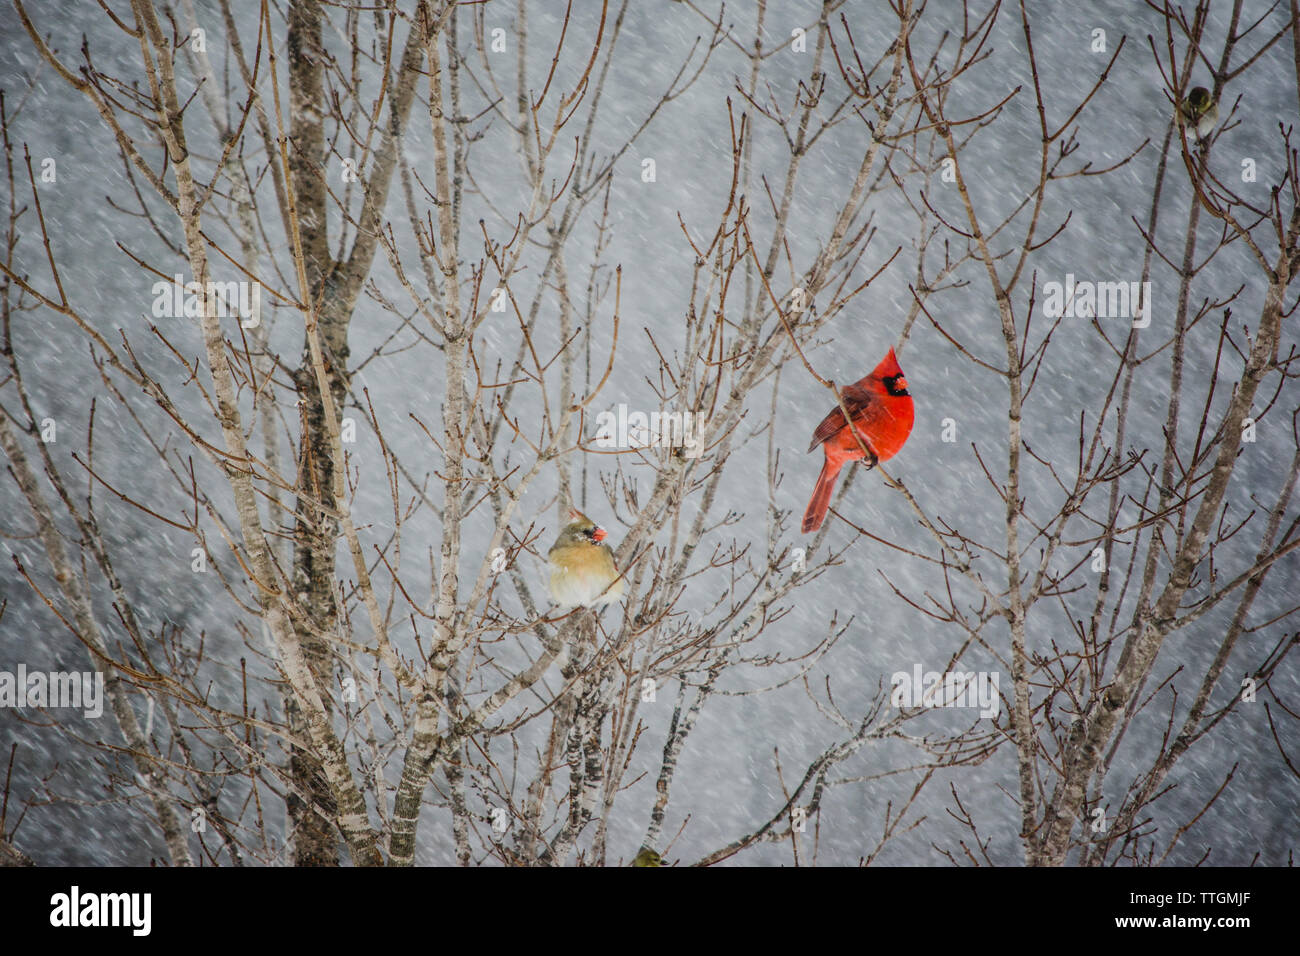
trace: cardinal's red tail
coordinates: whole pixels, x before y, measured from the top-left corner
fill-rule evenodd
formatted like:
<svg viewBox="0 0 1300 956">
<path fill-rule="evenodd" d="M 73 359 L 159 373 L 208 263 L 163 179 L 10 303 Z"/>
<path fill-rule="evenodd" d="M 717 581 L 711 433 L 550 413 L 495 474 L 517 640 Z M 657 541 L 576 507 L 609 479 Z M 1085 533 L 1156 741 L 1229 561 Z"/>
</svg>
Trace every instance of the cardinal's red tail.
<svg viewBox="0 0 1300 956">
<path fill-rule="evenodd" d="M 838 464 L 833 466 L 829 458 L 824 462 L 813 493 L 803 517 L 802 532 L 806 534 L 818 530 L 822 524 L 829 508 L 831 498 L 839 472 L 842 466 Z"/>
</svg>

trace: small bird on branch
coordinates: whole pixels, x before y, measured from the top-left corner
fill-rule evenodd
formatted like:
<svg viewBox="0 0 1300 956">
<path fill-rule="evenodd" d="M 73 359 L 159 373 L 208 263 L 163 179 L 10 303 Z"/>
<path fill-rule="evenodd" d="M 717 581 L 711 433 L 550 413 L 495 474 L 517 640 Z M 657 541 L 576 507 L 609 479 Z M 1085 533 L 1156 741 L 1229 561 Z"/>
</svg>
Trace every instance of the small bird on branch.
<svg viewBox="0 0 1300 956">
<path fill-rule="evenodd" d="M 612 549 L 604 541 L 608 533 L 579 510 L 571 509 L 569 515 L 571 522 L 562 530 L 548 553 L 549 589 L 552 600 L 564 607 L 599 607 L 616 602 L 625 595 L 625 579 L 618 573 Z"/>
</svg>

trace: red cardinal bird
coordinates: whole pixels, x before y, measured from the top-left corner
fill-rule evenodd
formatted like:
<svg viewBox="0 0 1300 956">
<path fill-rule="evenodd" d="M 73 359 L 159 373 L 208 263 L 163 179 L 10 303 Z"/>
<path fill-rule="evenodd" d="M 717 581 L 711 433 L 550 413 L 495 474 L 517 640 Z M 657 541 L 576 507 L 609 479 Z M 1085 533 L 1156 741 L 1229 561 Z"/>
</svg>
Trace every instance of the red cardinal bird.
<svg viewBox="0 0 1300 956">
<path fill-rule="evenodd" d="M 843 405 L 849 411 L 853 429 L 849 428 L 842 410 L 837 405 L 822 421 L 814 432 L 808 452 L 822 444 L 825 460 L 803 519 L 802 530 L 806 534 L 820 528 L 827 512 L 838 474 L 845 463 L 866 458 L 869 468 L 896 455 L 909 437 L 914 422 L 914 406 L 905 378 L 892 348 L 871 374 L 842 390 Z M 863 445 L 872 453 L 864 456 Z"/>
</svg>

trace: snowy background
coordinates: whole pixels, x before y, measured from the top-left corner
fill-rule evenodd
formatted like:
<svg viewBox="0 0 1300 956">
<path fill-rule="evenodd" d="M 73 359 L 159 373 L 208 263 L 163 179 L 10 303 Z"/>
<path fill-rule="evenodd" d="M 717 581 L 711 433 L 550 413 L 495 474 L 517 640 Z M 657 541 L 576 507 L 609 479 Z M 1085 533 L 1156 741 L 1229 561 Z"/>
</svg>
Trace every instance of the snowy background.
<svg viewBox="0 0 1300 956">
<path fill-rule="evenodd" d="M 1068 232 L 1030 259 L 1041 281 L 1139 279 L 1144 245 L 1132 217 L 1145 221 L 1170 108 L 1146 38 L 1164 28 L 1145 4 L 1112 2 L 1031 8 L 1045 94 L 1060 122 L 1110 58 L 1090 51 L 1093 29 L 1106 29 L 1109 49 L 1129 37 L 1107 83 L 1078 122 L 1079 161 L 1107 167 L 1152 138 L 1135 160 L 1109 176 L 1056 183 L 1044 212 L 1044 236 L 1071 213 Z M 714 229 L 732 169 L 726 101 L 749 66 L 733 46 L 722 43 L 695 84 L 664 109 L 616 168 L 611 199 L 613 241 L 603 261 L 623 265 L 622 323 L 615 375 L 601 403 L 654 409 L 654 354 L 643 328 L 668 344 L 679 341 L 693 258 L 676 217 L 698 232 Z M 18 154 L 57 158 L 58 179 L 40 192 L 68 295 L 106 336 L 124 329 L 145 363 L 161 370 L 193 419 L 211 422 L 199 397 L 146 331 L 152 285 L 116 244 L 154 262 L 175 262 L 145 225 L 114 207 L 133 205 L 114 142 L 91 106 L 40 64 L 12 8 L 0 7 L 0 78 L 10 115 L 34 74 L 37 82 L 10 134 Z M 667 856 L 690 861 L 730 841 L 783 802 L 771 755 L 778 747 L 787 779 L 838 737 L 797 685 L 761 696 L 712 698 L 682 756 L 664 828 L 670 838 L 691 818 Z M 764 633 L 762 647 L 790 652 L 825 632 L 833 612 L 854 622 L 813 679 L 830 674 L 839 705 L 857 714 L 897 670 L 942 669 L 960 638 L 894 596 L 878 569 L 913 597 L 938 584 L 929 568 L 870 541 L 858 541 L 841 564 L 795 594 L 791 612 Z M 914 434 L 892 466 L 926 510 L 984 541 L 1002 541 L 1004 511 L 970 448 L 1005 466 L 1006 386 L 966 361 L 922 317 L 899 353 L 917 408 Z M 86 743 L 117 736 L 111 721 L 67 721 L 87 742 L 0 708 L 0 760 L 18 743 L 9 806 L 35 795 L 15 841 L 42 864 L 139 865 L 163 853 L 145 801 L 104 801 L 105 758 Z M 1222 864 L 1286 864 L 1300 839 L 1300 783 L 1280 760 L 1262 707 L 1243 707 L 1177 764 L 1153 816 L 1165 839 L 1200 810 L 1236 763 L 1236 777 L 1168 860 Z M 67 320 L 39 309 L 15 317 L 13 335 L 38 412 L 59 422 L 55 459 L 84 486 L 72 455 L 84 448 L 90 401 L 97 397 L 96 466 L 139 498 L 183 507 L 136 428 L 107 397 L 81 335 Z M 99 488 L 96 511 L 148 630 L 179 628 L 189 643 L 203 635 L 211 658 L 235 662 L 245 651 L 229 623 L 230 603 L 214 580 L 190 573 L 190 538 L 113 501 Z M 902 244 L 900 259 L 826 328 L 808 357 L 821 375 L 841 383 L 861 378 L 899 337 L 915 273 L 915 218 L 894 190 L 869 201 L 879 233 L 857 270 L 865 279 Z M 999 865 L 1022 862 L 1014 748 L 1005 745 L 985 764 L 940 773 L 911 814 L 925 821 L 889 844 L 879 863 L 940 866 L 969 834 L 950 817 L 954 783 Z M 608 152 L 624 142 L 666 86 L 702 30 L 702 19 L 678 3 L 631 4 L 595 134 Z M 45 573 L 24 500 L 9 477 L 0 477 L 0 591 L 9 606 L 0 624 L 0 669 L 83 670 L 86 653 L 15 573 L 11 554 Z M 1071 467 L 1081 415 L 1099 406 L 1113 371 L 1113 355 L 1085 321 L 1062 323 L 1026 414 L 1025 438 L 1037 455 Z M 1215 144 L 1214 168 L 1232 178 L 1245 156 L 1257 161 L 1256 201 L 1283 175 L 1276 125 L 1297 120 L 1292 48 L 1283 40 L 1252 70 L 1248 88 L 1226 88 L 1223 112 L 1241 94 L 1240 121 Z M 1022 94 L 963 154 L 962 169 L 986 221 L 999 222 L 1037 176 L 1038 121 L 1031 96 Z M 443 387 L 427 348 L 375 359 L 359 376 L 402 459 L 436 470 L 436 454 L 407 415 L 436 420 Z M 802 170 L 791 223 L 791 255 L 805 265 L 817 251 L 861 161 L 866 132 L 852 118 L 829 132 Z M 787 363 L 771 424 L 782 453 L 777 505 L 794 512 L 792 538 L 821 461 L 804 453 L 810 432 L 829 407 L 825 392 L 794 359 Z M 877 842 L 886 805 L 906 799 L 916 776 L 904 774 L 829 790 L 819 826 L 819 863 L 852 865 Z M 717 511 L 744 515 L 718 534 L 763 549 L 767 385 L 754 397 Z M 33 15 L 67 62 L 76 62 L 83 30 L 98 69 L 135 77 L 140 51 L 85 1 L 33 4 Z M 1017 12 L 1004 10 L 992 36 L 993 59 L 956 84 L 948 114 L 977 114 L 1030 82 Z M 1269 505 L 1295 447 L 1286 421 L 1298 395 L 1290 384 L 1234 474 L 1229 513 L 1244 517 L 1254 492 Z M 1003 355 L 997 312 L 981 267 L 964 268 L 967 285 L 931 299 L 932 311 L 987 361 Z M 670 705 L 641 707 L 651 728 L 635 759 L 647 775 L 620 799 L 611 834 L 611 857 L 631 858 L 644 830 Z M 1227 625 L 1233 602 L 1170 639 L 1148 687 L 1184 667 L 1159 693 L 1189 700 Z M 844 506 L 863 527 L 929 554 L 932 544 L 904 500 L 871 475 L 859 475 Z M 526 189 L 516 143 L 499 122 L 474 146 L 477 180 L 498 209 L 520 209 Z M 1260 276 L 1240 242 L 1223 250 L 1193 283 L 1193 297 L 1227 298 L 1245 281 L 1233 320 L 1253 325 L 1262 304 Z M 1168 378 L 1168 350 L 1145 369 L 1129 420 L 1130 443 L 1159 460 Z M 1124 739 L 1107 790 L 1113 797 L 1153 759 L 1162 731 L 1159 705 Z M 377 463 L 362 479 L 354 508 L 368 541 L 383 541 L 392 511 Z M 1180 249 L 1192 193 L 1180 160 L 1169 165 L 1159 236 Z M 878 56 L 896 28 L 887 5 L 859 0 L 843 7 L 860 45 Z M 1294 622 L 1282 620 L 1243 637 L 1215 698 L 1217 704 Z M 1300 589 L 1300 562 L 1294 554 L 1275 570 L 1251 617 L 1258 623 L 1285 611 Z M 907 743 L 869 744 L 832 777 L 871 776 L 917 759 Z M 353 359 L 367 356 L 392 332 L 393 317 L 363 297 L 350 330 Z M 543 78 L 561 25 L 557 9 L 530 12 L 529 70 Z M 418 864 L 453 862 L 447 814 L 430 809 L 421 822 Z M 817 19 L 818 3 L 772 3 L 765 32 L 774 45 Z M 762 77 L 785 102 L 808 67 L 806 57 L 786 49 L 765 60 Z M 542 551 L 555 533 L 554 474 L 530 491 L 518 524 L 543 524 Z M 1170 330 L 1178 277 L 1156 260 L 1152 343 Z M 787 153 L 780 135 L 760 121 L 752 148 L 756 175 L 783 171 Z M 1072 637 L 1062 611 L 1042 606 L 1030 620 L 1031 652 Z M 1046 519 L 1059 507 L 1060 493 L 1041 467 L 1027 469 L 1028 512 Z M 1189 379 L 1213 366 L 1217 312 L 1188 336 Z M 928 51 L 940 30 L 961 28 L 958 5 L 934 2 L 913 42 Z M 432 167 L 427 116 L 417 103 L 405 145 L 413 168 Z M 47 289 L 40 239 L 29 211 L 17 262 Z M 621 537 L 595 476 L 608 462 L 592 456 L 586 498 L 593 517 Z M 594 237 L 590 212 L 571 242 L 570 277 L 584 277 Z M 413 554 L 438 546 L 437 520 L 423 512 L 405 527 Z M 274 327 L 273 346 L 289 359 L 301 348 L 301 328 L 288 311 Z M 728 863 L 788 864 L 789 845 L 759 844 Z M 490 324 L 480 337 L 480 353 L 509 362 L 516 349 L 512 326 L 496 341 Z M 1272 682 L 1280 700 L 1296 702 L 1300 673 L 1291 659 Z M 211 673 L 215 698 L 237 705 L 237 667 Z M 189 356 L 202 354 L 198 329 L 178 319 L 168 333 Z M 971 717 L 937 711 L 911 729 L 956 730 Z M 1207 47 L 1216 58 L 1230 5 L 1214 4 Z M 725 15 L 736 36 L 753 37 L 753 12 L 738 4 Z M 143 420 L 165 433 L 163 417 L 144 395 L 126 396 Z M 766 686 L 772 674 L 738 668 L 725 689 Z M 478 195 L 466 193 L 466 233 L 492 214 Z M 514 5 L 492 2 L 484 20 L 511 30 Z M 405 583 L 427 595 L 429 571 L 411 559 Z M 355 460 L 378 462 L 373 436 L 362 428 Z M 372 278 L 397 298 L 400 293 L 381 254 Z M 205 123 L 194 123 L 195 151 L 216 152 Z M 487 517 L 474 517 L 465 540 L 487 542 Z M 609 324 L 594 331 L 592 354 L 604 363 Z M 219 36 L 219 8 L 205 0 L 195 6 Z M 393 188 L 387 213 L 404 227 L 400 188 Z M 576 18 L 575 50 L 590 42 L 592 24 Z M 1072 616 L 1087 616 L 1094 594 L 1071 598 Z M 936 206 L 958 215 L 955 193 L 937 192 Z M 1190 429 L 1200 417 L 1200 390 L 1184 409 Z M 573 78 L 582 56 L 564 61 L 556 82 Z M 1257 539 L 1248 534 L 1234 554 L 1242 567 Z M 640 161 L 655 159 L 656 182 L 642 182 Z M 1260 31 L 1270 36 L 1286 19 L 1278 8 Z M 975 650 L 965 668 L 999 669 Z M 1225 384 L 1235 380 L 1241 359 L 1226 356 Z M 959 440 L 943 442 L 942 421 L 954 419 Z M 767 203 L 755 201 L 757 232 L 763 234 Z M 223 71 L 223 43 L 211 40 L 215 66 Z M 517 286 L 530 299 L 537 266 Z M 852 532 L 840 525 L 830 544 L 846 544 Z M 283 826 L 283 807 L 273 808 L 268 826 Z M 101 588 L 101 621 L 114 620 Z M 1202 216 L 1206 251 L 1215 230 Z M 1062 570 L 1084 556 L 1063 554 Z"/>
</svg>

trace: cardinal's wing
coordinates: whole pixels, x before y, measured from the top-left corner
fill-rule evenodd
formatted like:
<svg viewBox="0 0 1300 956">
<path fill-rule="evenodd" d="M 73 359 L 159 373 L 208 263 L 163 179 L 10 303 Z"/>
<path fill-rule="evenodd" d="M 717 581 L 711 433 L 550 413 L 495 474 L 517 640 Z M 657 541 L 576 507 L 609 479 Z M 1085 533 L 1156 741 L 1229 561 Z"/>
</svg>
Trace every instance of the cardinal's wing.
<svg viewBox="0 0 1300 956">
<path fill-rule="evenodd" d="M 864 416 L 876 403 L 875 396 L 865 388 L 855 383 L 844 388 L 841 393 L 844 406 L 855 421 L 861 421 Z M 845 427 L 845 417 L 842 409 L 837 405 L 822 421 L 814 431 L 808 451 L 812 450 L 840 431 Z"/>
</svg>

